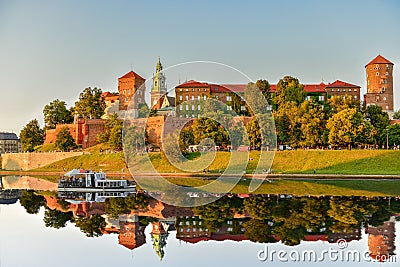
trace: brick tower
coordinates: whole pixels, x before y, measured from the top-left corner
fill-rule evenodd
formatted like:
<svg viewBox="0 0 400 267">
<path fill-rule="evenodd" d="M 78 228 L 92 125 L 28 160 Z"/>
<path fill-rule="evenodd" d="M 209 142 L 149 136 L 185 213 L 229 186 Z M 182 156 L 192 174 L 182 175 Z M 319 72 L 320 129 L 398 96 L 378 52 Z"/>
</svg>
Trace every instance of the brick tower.
<svg viewBox="0 0 400 267">
<path fill-rule="evenodd" d="M 393 68 L 394 64 L 380 55 L 379 55 L 370 62 L 365 66 L 366 71 L 367 87 L 367 94 L 365 95 L 365 99 L 366 105 L 376 105 L 382 107 L 382 110 L 387 112 L 391 115 L 394 109 L 393 98 Z"/>
<path fill-rule="evenodd" d="M 137 109 L 139 104 L 145 103 L 145 96 L 144 94 L 145 90 L 145 86 L 141 86 L 145 83 L 145 79 L 136 73 L 131 71 L 126 74 L 118 79 L 119 104 L 119 110 L 127 110 L 128 106 L 131 101 L 135 101 L 131 107 Z M 135 94 L 137 90 L 141 90 L 136 94 Z"/>
</svg>

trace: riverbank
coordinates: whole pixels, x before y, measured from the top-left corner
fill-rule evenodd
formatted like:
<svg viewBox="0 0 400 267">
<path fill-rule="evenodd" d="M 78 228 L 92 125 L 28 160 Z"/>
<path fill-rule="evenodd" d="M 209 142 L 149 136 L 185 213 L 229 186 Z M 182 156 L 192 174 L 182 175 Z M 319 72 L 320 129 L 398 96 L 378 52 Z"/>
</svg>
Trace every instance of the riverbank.
<svg viewBox="0 0 400 267">
<path fill-rule="evenodd" d="M 295 151 L 277 151 L 275 155 L 272 167 L 274 174 L 310 174 L 325 175 L 400 175 L 400 150 L 297 150 Z M 68 158 L 31 171 L 32 172 L 55 172 L 59 174 L 74 168 L 81 168 L 97 170 L 101 170 L 119 175 L 123 175 L 127 170 L 123 153 L 102 154 L 93 152 L 90 154 L 85 154 L 80 156 Z M 160 153 L 148 153 L 152 163 L 158 172 L 167 174 L 180 175 L 180 170 L 171 165 L 165 157 Z M 228 165 L 231 154 L 228 152 L 217 152 L 216 157 L 208 169 L 210 175 L 218 174 Z M 246 171 L 247 175 L 253 173 L 257 165 L 257 161 L 260 155 L 259 151 L 251 151 L 250 158 Z M 203 174 L 202 172 L 192 174 L 198 176 Z M 191 155 L 193 159 L 197 155 Z"/>
</svg>

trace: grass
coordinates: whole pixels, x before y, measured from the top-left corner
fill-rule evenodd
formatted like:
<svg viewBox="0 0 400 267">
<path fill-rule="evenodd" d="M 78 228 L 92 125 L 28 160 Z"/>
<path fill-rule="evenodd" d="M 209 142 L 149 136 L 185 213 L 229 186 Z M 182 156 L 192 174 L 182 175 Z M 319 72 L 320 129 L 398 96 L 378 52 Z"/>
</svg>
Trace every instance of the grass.
<svg viewBox="0 0 400 267">
<path fill-rule="evenodd" d="M 252 193 L 259 194 L 291 194 L 299 196 L 321 196 L 325 195 L 346 196 L 400 196 L 400 181 L 396 180 L 372 180 L 367 181 L 363 180 L 355 181 L 342 180 L 336 181 L 290 180 L 276 180 L 271 183 L 263 183 L 255 192 L 249 192 L 249 180 L 237 183 L 231 191 L 231 193 L 242 194 Z M 222 185 L 221 182 L 210 180 L 204 180 L 197 178 L 166 178 L 168 181 L 177 185 L 191 187 L 199 187 L 211 183 L 215 183 L 214 188 L 222 187 L 227 184 Z M 140 183 L 142 186 L 147 187 L 151 186 L 152 190 L 162 190 L 160 183 L 157 180 L 157 178 L 146 178 L 146 180 L 142 179 Z M 216 190 L 208 190 L 215 192 L 223 192 Z"/>
<path fill-rule="evenodd" d="M 318 174 L 375 174 L 400 175 L 400 150 L 386 150 L 299 150 L 296 151 L 280 151 L 276 152 L 272 167 L 275 173 L 289 173 L 310 174 L 315 169 Z M 101 169 L 105 171 L 114 171 L 119 172 L 122 168 L 126 168 L 125 161 L 123 153 L 99 154 L 99 147 L 91 149 L 91 154 L 86 154 L 81 156 L 65 159 L 34 170 L 37 171 L 62 171 L 80 167 L 85 168 Z M 172 166 L 167 159 L 162 153 L 152 152 L 148 154 L 152 164 L 158 172 L 165 173 L 177 173 L 182 172 L 179 168 Z M 231 156 L 236 157 L 231 152 L 217 152 L 215 158 L 207 168 L 212 173 L 218 173 L 224 170 L 228 164 Z M 260 151 L 252 151 L 249 157 L 254 160 L 249 160 L 246 172 L 249 173 L 253 172 L 256 167 L 260 155 Z M 196 165 L 196 168 L 190 168 L 187 172 L 195 170 L 200 173 L 204 169 Z M 199 159 L 199 154 L 189 156 L 196 160 Z M 143 167 L 138 164 L 138 168 Z"/>
</svg>

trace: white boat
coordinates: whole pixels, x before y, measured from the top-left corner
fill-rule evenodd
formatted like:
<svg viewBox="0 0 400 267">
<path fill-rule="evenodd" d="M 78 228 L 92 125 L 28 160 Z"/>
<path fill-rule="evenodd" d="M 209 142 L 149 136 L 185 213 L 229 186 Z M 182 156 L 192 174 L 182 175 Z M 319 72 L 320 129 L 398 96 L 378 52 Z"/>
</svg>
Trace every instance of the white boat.
<svg viewBox="0 0 400 267">
<path fill-rule="evenodd" d="M 87 192 L 110 191 L 115 191 L 119 192 L 128 191 L 133 191 L 137 188 L 134 182 L 122 179 L 107 179 L 105 173 L 101 171 L 99 172 L 94 172 L 90 170 L 85 170 L 73 169 L 65 174 L 58 182 L 58 191 L 79 192 Z"/>
</svg>

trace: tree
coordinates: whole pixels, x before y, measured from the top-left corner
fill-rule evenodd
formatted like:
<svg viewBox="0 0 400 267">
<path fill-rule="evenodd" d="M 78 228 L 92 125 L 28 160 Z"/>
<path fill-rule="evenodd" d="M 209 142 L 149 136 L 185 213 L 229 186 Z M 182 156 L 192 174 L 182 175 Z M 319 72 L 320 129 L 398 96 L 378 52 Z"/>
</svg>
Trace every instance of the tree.
<svg viewBox="0 0 400 267">
<path fill-rule="evenodd" d="M 86 234 L 87 237 L 97 237 L 102 235 L 101 231 L 106 225 L 105 219 L 99 215 L 93 215 L 87 218 L 85 217 L 76 219 L 75 222 L 76 226 L 79 227 L 82 232 Z"/>
<path fill-rule="evenodd" d="M 121 150 L 122 148 L 122 135 L 123 123 L 122 121 L 118 119 L 118 114 L 114 113 L 106 120 L 104 127 L 104 132 L 99 134 L 98 133 L 97 139 L 99 143 L 107 143 L 112 149 L 117 150 Z"/>
<path fill-rule="evenodd" d="M 77 146 L 73 137 L 72 137 L 68 127 L 66 126 L 62 128 L 56 136 L 56 140 L 55 142 L 56 148 L 62 151 L 69 151 L 69 150 L 77 148 Z"/>
<path fill-rule="evenodd" d="M 21 206 L 23 206 L 27 212 L 27 213 L 32 214 L 37 214 L 42 206 L 44 206 L 45 202 L 45 200 L 43 196 L 35 194 L 35 191 L 31 190 L 23 190 L 21 195 L 20 202 Z"/>
<path fill-rule="evenodd" d="M 225 129 L 215 120 L 214 119 L 201 117 L 201 118 L 197 119 L 194 121 L 192 126 L 194 138 L 194 143 L 196 144 L 200 143 L 203 139 L 208 138 L 212 139 L 217 146 L 221 146 L 228 143 L 229 137 L 229 136 Z"/>
<path fill-rule="evenodd" d="M 394 113 L 392 118 L 395 119 L 400 119 L 400 110 L 399 110 L 395 112 Z"/>
<path fill-rule="evenodd" d="M 75 102 L 75 112 L 81 116 L 86 119 L 96 119 L 101 118 L 104 112 L 106 106 L 103 98 L 101 97 L 102 91 L 101 89 L 94 87 L 96 88 L 87 87 L 81 94 L 80 92 L 79 101 Z"/>
<path fill-rule="evenodd" d="M 66 103 L 63 101 L 58 100 L 60 99 L 56 99 L 51 102 L 45 106 L 43 110 L 45 126 L 45 129 L 55 129 L 57 124 L 65 124 L 72 123 L 74 118 L 72 113 L 71 115 L 71 111 L 66 108 Z"/>
<path fill-rule="evenodd" d="M 56 210 L 57 209 L 52 210 L 46 207 L 44 217 L 45 226 L 54 228 L 59 229 L 65 227 L 67 222 L 69 221 L 73 221 L 74 220 L 73 213 L 71 212 L 64 212 Z"/>
<path fill-rule="evenodd" d="M 139 118 L 144 118 L 149 117 L 150 110 L 147 104 L 145 103 L 141 103 L 140 105 L 139 103 L 138 109 L 139 107 L 138 114 Z"/>
<path fill-rule="evenodd" d="M 386 147 L 386 137 L 388 142 L 389 147 L 400 145 L 400 124 L 398 123 L 396 124 L 394 124 L 387 127 L 387 133 L 385 128 L 384 132 L 383 130 L 380 136 L 380 143 L 385 145 Z"/>
<path fill-rule="evenodd" d="M 300 84 L 299 80 L 290 76 L 285 76 L 284 78 L 279 81 L 276 87 L 275 95 L 273 99 L 274 104 L 276 105 L 276 109 L 280 108 L 278 107 L 285 103 L 293 101 L 296 105 L 300 105 L 305 99 L 307 94 L 304 90 L 304 85 Z"/>
<path fill-rule="evenodd" d="M 303 147 L 309 147 L 314 148 L 321 145 L 325 144 L 324 136 L 326 121 L 324 112 L 321 106 L 315 99 L 311 99 L 311 100 L 303 102 L 300 106 L 298 119 L 299 117 L 301 135 L 298 146 Z"/>
<path fill-rule="evenodd" d="M 246 131 L 248 135 L 249 141 L 249 145 L 258 149 L 260 149 L 261 145 L 261 133 L 259 125 L 256 118 L 257 117 L 253 117 L 251 121 L 247 123 L 246 127 Z"/>
<path fill-rule="evenodd" d="M 275 125 L 277 133 L 278 142 L 282 144 L 287 144 L 293 147 L 298 147 L 301 136 L 300 114 L 298 105 L 293 101 L 285 102 L 281 105 L 279 107 L 275 112 L 274 110 Z"/>
<path fill-rule="evenodd" d="M 381 134 L 386 133 L 386 128 L 390 125 L 390 121 L 389 116 L 387 112 L 382 111 L 382 107 L 375 105 L 370 105 L 365 109 L 364 113 L 366 120 L 368 120 L 377 131 L 378 136 L 383 135 Z M 380 140 L 380 138 L 377 140 L 380 145 L 384 144 L 387 142 L 384 140 Z"/>
<path fill-rule="evenodd" d="M 268 81 L 266 80 L 259 79 L 256 83 L 257 86 L 260 90 L 266 99 L 269 105 L 272 105 L 272 94 L 270 90 L 270 85 Z"/>
<path fill-rule="evenodd" d="M 44 141 L 44 132 L 40 127 L 37 120 L 35 119 L 31 121 L 21 130 L 20 137 L 22 145 L 24 151 L 30 152 L 34 151 L 34 148 L 39 145 L 42 145 Z"/>
<path fill-rule="evenodd" d="M 360 102 L 356 100 L 351 96 L 347 95 L 343 95 L 345 96 L 334 96 L 328 99 L 328 104 L 326 112 L 329 117 L 330 117 L 339 112 L 345 109 L 349 109 L 354 108 L 358 111 L 360 110 Z"/>
<path fill-rule="evenodd" d="M 275 243 L 278 241 L 272 236 L 271 226 L 268 225 L 268 221 L 264 220 L 255 219 L 251 219 L 243 224 L 244 232 L 245 236 L 251 241 L 253 242 L 268 243 Z"/>
<path fill-rule="evenodd" d="M 328 120 L 327 127 L 329 130 L 329 142 L 332 146 L 339 147 L 349 147 L 353 145 L 364 144 L 369 144 L 373 142 L 373 138 L 376 133 L 372 126 L 369 122 L 364 120 L 362 114 L 354 108 L 349 108 L 341 111 L 334 115 Z"/>
<path fill-rule="evenodd" d="M 193 129 L 192 131 L 191 127 L 185 127 L 180 131 L 179 138 L 179 144 L 181 151 L 182 151 L 186 150 L 189 146 L 190 145 L 194 145 L 194 138 Z"/>
</svg>

